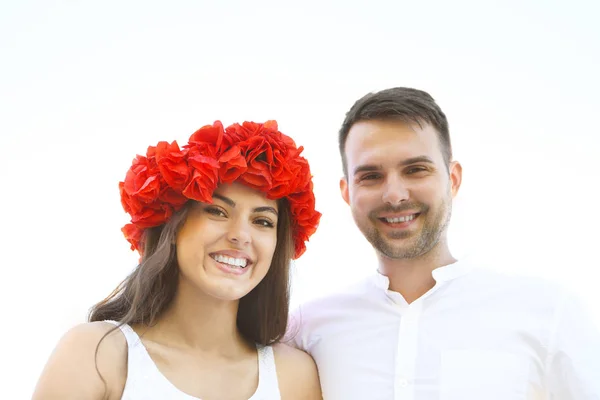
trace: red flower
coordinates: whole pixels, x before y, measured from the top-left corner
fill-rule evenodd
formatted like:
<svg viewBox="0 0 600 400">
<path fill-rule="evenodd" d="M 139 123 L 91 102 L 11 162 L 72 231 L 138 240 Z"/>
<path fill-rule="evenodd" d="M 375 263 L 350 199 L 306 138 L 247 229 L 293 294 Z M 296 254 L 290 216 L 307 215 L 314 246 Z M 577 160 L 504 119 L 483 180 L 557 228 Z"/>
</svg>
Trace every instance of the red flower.
<svg viewBox="0 0 600 400">
<path fill-rule="evenodd" d="M 142 211 L 137 213 L 132 216 L 131 222 L 135 224 L 141 228 L 147 228 L 157 226 L 162 224 L 166 222 L 171 216 L 173 212 L 173 207 L 166 203 L 162 203 L 158 204 L 154 204 L 145 206 Z"/>
<path fill-rule="evenodd" d="M 138 155 L 134 160 L 129 170 L 126 175 L 123 188 L 127 195 L 135 198 L 144 203 L 150 203 L 157 199 L 160 192 L 159 171 L 153 159 L 149 159 Z"/>
<path fill-rule="evenodd" d="M 285 168 L 287 158 L 286 154 L 288 149 L 285 145 L 291 143 L 282 140 L 283 135 L 280 132 L 276 131 L 277 125 L 274 121 L 269 121 L 264 124 L 259 124 L 246 122 L 242 125 L 236 124 L 227 130 L 227 133 L 231 133 L 241 139 L 246 138 L 238 144 L 246 158 L 248 165 L 248 169 L 245 174 L 241 177 L 244 183 L 256 189 L 269 193 L 277 181 L 279 187 L 278 192 L 283 193 L 281 189 L 282 183 L 290 179 L 292 172 Z"/>
<path fill-rule="evenodd" d="M 211 125 L 206 125 L 199 129 L 190 136 L 188 145 L 184 146 L 184 148 L 190 148 L 195 147 L 198 152 L 206 156 L 216 157 L 217 153 L 219 153 L 223 145 L 224 131 L 222 123 L 220 121 L 216 121 Z"/>
<path fill-rule="evenodd" d="M 180 192 L 176 191 L 170 187 L 165 187 L 159 197 L 159 201 L 172 205 L 174 210 L 175 211 L 179 210 L 189 199 Z"/>
<path fill-rule="evenodd" d="M 263 124 L 253 123 L 255 122 L 243 122 L 243 124 L 241 125 L 237 123 L 233 124 L 226 128 L 226 133 L 231 139 L 235 143 L 243 142 L 250 137 L 262 134 L 262 130 Z"/>
<path fill-rule="evenodd" d="M 246 171 L 247 167 L 246 158 L 240 153 L 240 149 L 237 145 L 230 148 L 221 155 L 218 161 L 220 163 L 219 176 L 220 181 L 224 183 L 230 183 L 236 180 L 240 175 Z"/>
<path fill-rule="evenodd" d="M 132 215 L 136 213 L 142 211 L 143 205 L 136 197 L 132 197 L 128 195 L 124 188 L 124 182 L 119 182 L 119 187 L 121 199 L 121 203 L 125 211 L 126 212 Z"/>
<path fill-rule="evenodd" d="M 273 184 L 271 189 L 268 193 L 270 198 L 275 198 L 286 197 L 291 193 L 296 192 L 307 185 L 311 178 L 310 170 L 308 163 L 300 154 L 303 149 L 301 148 L 294 151 L 287 151 L 287 154 L 275 152 L 274 157 L 274 161 L 271 167 L 271 173 L 273 177 Z"/>
<path fill-rule="evenodd" d="M 190 156 L 188 160 L 189 167 L 192 167 L 192 174 L 190 182 L 182 192 L 184 196 L 198 201 L 207 203 L 212 202 L 212 194 L 218 185 L 218 173 L 219 165 L 216 159 L 209 156 L 205 156 L 199 153 L 195 154 L 196 147 L 190 150 Z"/>
<path fill-rule="evenodd" d="M 245 156 L 248 167 L 241 179 L 249 186 L 262 191 L 268 191 L 272 185 L 270 170 L 270 165 L 273 160 L 272 148 L 264 136 L 253 136 L 239 144 Z"/>
<path fill-rule="evenodd" d="M 297 188 L 306 188 L 310 183 L 311 185 L 312 176 L 308 162 L 305 158 L 301 157 L 294 157 L 294 161 L 290 167 L 293 172 L 294 181 L 291 185 Z M 312 184 L 309 189 L 302 189 L 305 190 L 309 190 L 312 194 Z"/>
<path fill-rule="evenodd" d="M 291 181 L 294 180 L 297 168 L 295 168 L 287 162 L 281 152 L 277 151 L 273 155 L 274 160 L 271 166 L 271 173 L 273 181 L 271 188 L 267 193 L 269 198 L 275 199 L 285 197 L 294 189 L 294 185 L 290 185 Z"/>
<path fill-rule="evenodd" d="M 295 254 L 294 258 L 300 257 L 304 252 L 306 248 L 305 243 L 316 230 L 322 214 L 315 210 L 315 201 L 312 182 L 309 182 L 302 190 L 288 196 L 295 233 Z"/>
<path fill-rule="evenodd" d="M 127 224 L 121 229 L 126 239 L 131 245 L 131 250 L 137 251 L 141 254 L 143 250 L 140 245 L 141 245 L 141 241 L 143 234 L 143 230 L 137 226 L 133 224 Z"/>
<path fill-rule="evenodd" d="M 167 142 L 161 141 L 156 147 L 156 161 L 161 174 L 166 183 L 176 191 L 181 191 L 187 186 L 189 175 L 190 175 L 188 166 L 185 157 L 187 152 L 182 152 L 175 140 L 170 144 Z"/>
</svg>

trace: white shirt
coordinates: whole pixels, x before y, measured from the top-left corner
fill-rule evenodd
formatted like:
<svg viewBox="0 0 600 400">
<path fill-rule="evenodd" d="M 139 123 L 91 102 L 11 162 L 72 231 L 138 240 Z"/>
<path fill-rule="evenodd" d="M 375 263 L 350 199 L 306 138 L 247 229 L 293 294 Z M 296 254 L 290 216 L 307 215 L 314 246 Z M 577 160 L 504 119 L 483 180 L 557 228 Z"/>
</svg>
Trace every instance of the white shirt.
<svg viewBox="0 0 600 400">
<path fill-rule="evenodd" d="M 318 365 L 324 400 L 513 400 L 522 399 L 585 400 L 600 399 L 600 334 L 573 298 L 563 292 L 555 285 L 533 278 L 503 276 L 491 271 L 474 268 L 464 261 L 433 270 L 436 285 L 423 296 L 409 305 L 399 293 L 390 291 L 388 277 L 378 274 L 342 293 L 305 303 L 293 314 L 290 323 L 295 345 L 312 355 Z"/>
</svg>

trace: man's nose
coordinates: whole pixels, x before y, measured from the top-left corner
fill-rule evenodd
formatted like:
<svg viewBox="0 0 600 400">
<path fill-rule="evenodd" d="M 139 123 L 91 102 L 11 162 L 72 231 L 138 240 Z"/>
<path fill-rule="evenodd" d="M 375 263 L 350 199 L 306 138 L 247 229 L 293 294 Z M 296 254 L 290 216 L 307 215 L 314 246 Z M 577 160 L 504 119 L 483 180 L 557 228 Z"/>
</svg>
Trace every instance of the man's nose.
<svg viewBox="0 0 600 400">
<path fill-rule="evenodd" d="M 393 206 L 399 205 L 401 203 L 409 199 L 409 191 L 407 186 L 402 178 L 394 175 L 389 175 L 386 180 L 382 197 L 383 202 Z"/>
</svg>

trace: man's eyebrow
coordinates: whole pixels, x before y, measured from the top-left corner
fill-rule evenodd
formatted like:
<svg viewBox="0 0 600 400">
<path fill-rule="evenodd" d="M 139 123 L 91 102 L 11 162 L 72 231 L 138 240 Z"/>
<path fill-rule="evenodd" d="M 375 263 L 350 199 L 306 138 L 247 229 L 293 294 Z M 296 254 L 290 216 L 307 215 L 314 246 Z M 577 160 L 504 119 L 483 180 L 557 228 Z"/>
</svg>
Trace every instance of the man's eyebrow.
<svg viewBox="0 0 600 400">
<path fill-rule="evenodd" d="M 222 201 L 231 207 L 235 208 L 236 204 L 233 200 L 225 196 L 215 193 L 213 193 L 213 197 L 218 199 Z M 277 211 L 274 207 L 268 206 L 259 206 L 261 207 L 257 207 L 252 210 L 254 212 L 268 212 L 272 213 L 276 216 L 278 216 L 278 212 Z"/>
<path fill-rule="evenodd" d="M 413 157 L 403 160 L 398 164 L 401 166 L 405 166 L 417 163 L 423 163 L 434 164 L 434 161 L 428 156 L 423 155 L 421 156 Z M 372 172 L 380 170 L 382 167 L 381 165 L 369 164 L 364 164 L 366 165 L 361 165 L 355 168 L 353 174 L 355 175 L 359 173 L 366 172 Z"/>
<path fill-rule="evenodd" d="M 355 175 L 359 173 L 366 172 L 371 172 L 376 171 L 381 169 L 381 166 L 369 164 L 370 165 L 361 165 L 355 168 L 353 174 Z"/>
<path fill-rule="evenodd" d="M 418 163 L 425 163 L 434 164 L 434 162 L 430 157 L 423 155 L 424 156 L 419 156 L 410 158 L 402 161 L 398 164 L 404 166 L 413 164 Z"/>
</svg>

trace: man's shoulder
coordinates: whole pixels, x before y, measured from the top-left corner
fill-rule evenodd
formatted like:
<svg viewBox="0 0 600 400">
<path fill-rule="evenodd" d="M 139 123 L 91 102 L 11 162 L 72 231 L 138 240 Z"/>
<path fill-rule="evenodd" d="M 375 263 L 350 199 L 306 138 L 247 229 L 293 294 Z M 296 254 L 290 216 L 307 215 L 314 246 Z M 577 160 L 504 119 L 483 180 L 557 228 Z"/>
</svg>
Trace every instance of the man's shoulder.
<svg viewBox="0 0 600 400">
<path fill-rule="evenodd" d="M 318 327 L 322 328 L 328 326 L 332 323 L 339 323 L 349 318 L 355 318 L 360 311 L 366 307 L 375 307 L 378 303 L 378 292 L 376 287 L 372 281 L 372 275 L 349 284 L 327 293 L 306 300 L 292 308 L 289 320 L 288 329 L 296 335 L 300 332 L 312 332 Z"/>
<path fill-rule="evenodd" d="M 547 291 L 554 292 L 563 290 L 560 284 L 557 282 L 541 276 L 529 275 L 521 273 L 504 271 L 500 269 L 487 266 L 474 269 L 472 275 L 475 279 L 479 279 L 485 282 L 489 285 L 510 289 L 521 290 L 526 290 Z"/>
<path fill-rule="evenodd" d="M 294 309 L 294 313 L 302 313 L 310 315 L 342 311 L 349 308 L 356 302 L 363 302 L 377 295 L 377 289 L 373 282 L 372 276 L 368 276 L 352 283 L 338 288 L 332 291 L 311 298 L 303 302 Z"/>
<path fill-rule="evenodd" d="M 488 296 L 501 296 L 508 301 L 533 307 L 556 307 L 564 297 L 569 295 L 567 288 L 555 281 L 544 277 L 512 272 L 507 272 L 487 267 L 476 268 L 471 274 L 467 283 L 475 291 Z"/>
</svg>

